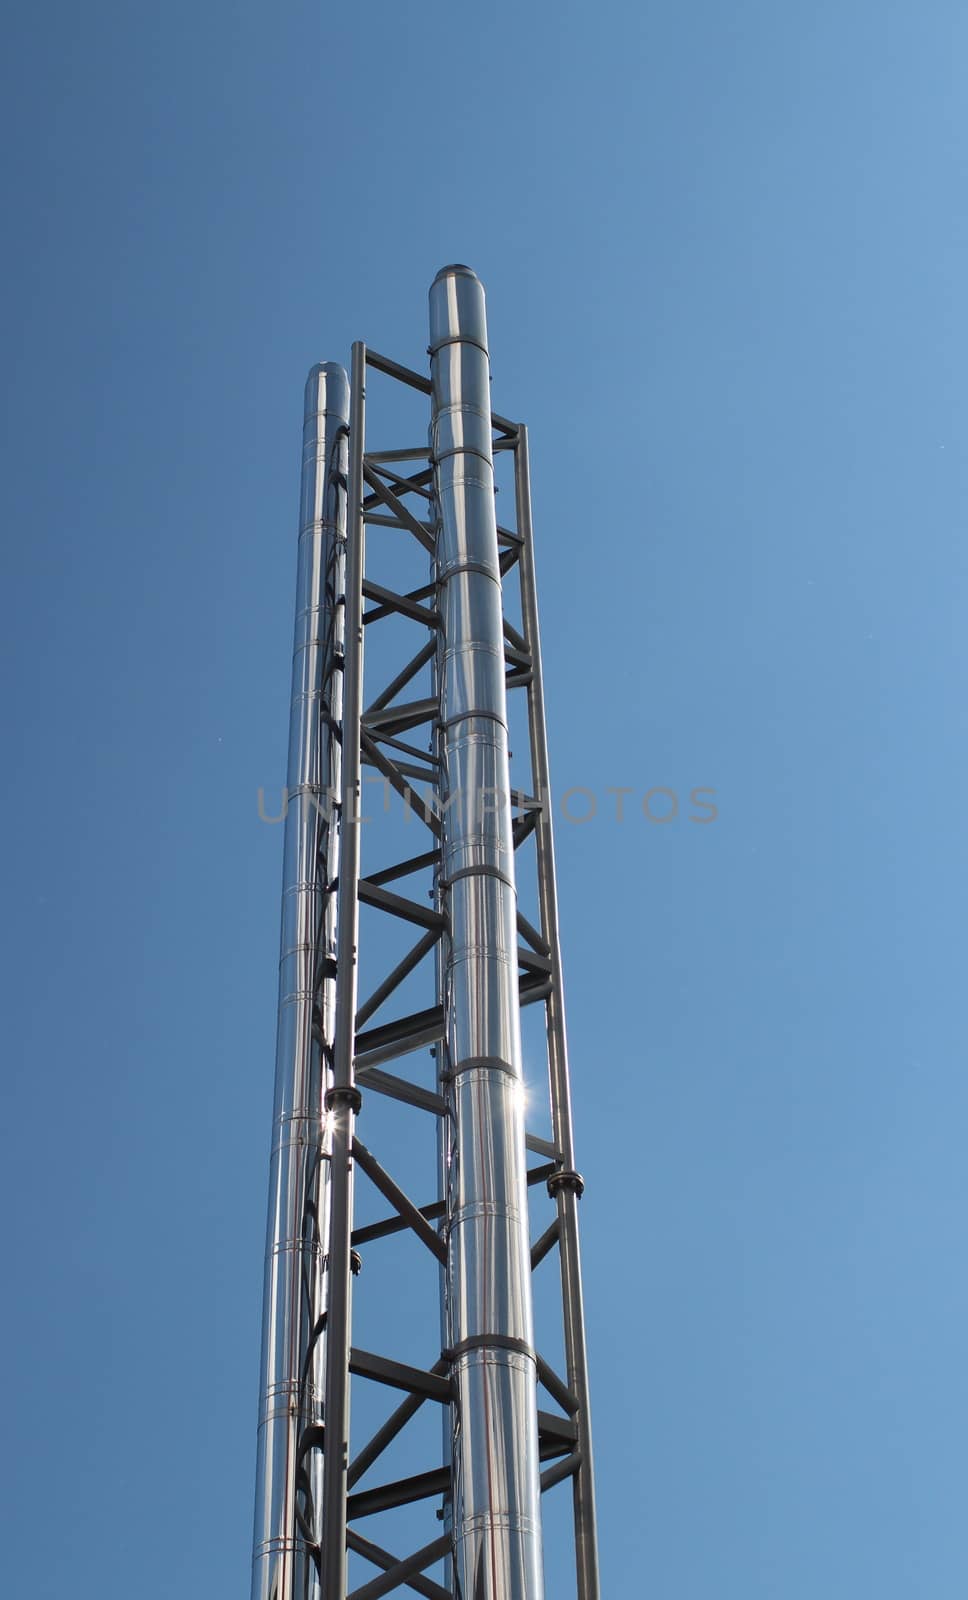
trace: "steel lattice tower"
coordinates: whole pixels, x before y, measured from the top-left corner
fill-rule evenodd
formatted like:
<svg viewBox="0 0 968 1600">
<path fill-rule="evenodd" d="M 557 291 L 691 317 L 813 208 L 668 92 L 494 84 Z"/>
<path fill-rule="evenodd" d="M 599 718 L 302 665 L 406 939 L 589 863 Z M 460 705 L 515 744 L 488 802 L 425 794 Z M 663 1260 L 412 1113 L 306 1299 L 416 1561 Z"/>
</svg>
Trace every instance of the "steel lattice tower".
<svg viewBox="0 0 968 1600">
<path fill-rule="evenodd" d="M 492 412 L 483 287 L 468 267 L 448 266 L 430 288 L 430 377 L 354 344 L 350 379 L 337 364 L 315 366 L 307 380 L 286 814 L 279 1009 L 264 1312 L 253 1600 L 369 1600 L 405 1587 L 432 1600 L 542 1600 L 542 1496 L 570 1481 L 577 1600 L 597 1600 L 599 1589 L 578 1216 L 582 1187 L 574 1156 L 533 546 L 527 429 Z M 428 443 L 367 449 L 367 375 L 390 379 L 392 426 L 407 403 L 430 397 Z M 525 1101 L 521 1019 L 544 1007 L 548 1136 L 528 1131 L 537 1109 Z M 511 526 L 496 518 L 495 464 L 514 473 Z M 534 1305 L 553 1300 L 557 1361 L 550 1360 Z M 404 1447 L 408 1468 L 429 1448 L 424 1470 L 395 1475 L 387 1460 Z M 537 1268 L 555 1255 L 558 1283 L 536 1296 Z M 363 796 L 378 778 L 386 804 L 368 818 Z M 369 1349 L 351 1342 L 351 1312 L 366 1324 Z M 510 765 L 509 730 L 517 716 L 524 746 Z M 416 1250 L 430 1274 L 401 1262 Z"/>
</svg>

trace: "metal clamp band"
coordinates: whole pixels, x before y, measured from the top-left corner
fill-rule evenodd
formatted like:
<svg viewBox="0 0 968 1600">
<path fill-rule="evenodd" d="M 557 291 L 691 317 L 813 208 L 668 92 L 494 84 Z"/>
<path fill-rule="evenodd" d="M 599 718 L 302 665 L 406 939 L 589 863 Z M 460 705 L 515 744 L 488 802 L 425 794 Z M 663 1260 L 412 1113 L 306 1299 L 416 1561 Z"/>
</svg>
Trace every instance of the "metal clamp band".
<svg viewBox="0 0 968 1600">
<path fill-rule="evenodd" d="M 427 352 L 432 358 L 442 349 L 449 345 L 460 344 L 468 344 L 479 350 L 489 358 L 489 350 L 481 342 L 466 335 L 448 336 L 427 347 Z"/>
<path fill-rule="evenodd" d="M 446 730 L 457 723 L 474 718 L 491 721 L 496 723 L 507 732 L 507 722 L 497 713 L 483 709 L 472 709 L 454 715 L 438 723 L 441 729 Z"/>
<path fill-rule="evenodd" d="M 454 882 L 466 877 L 480 875 L 489 876 L 495 878 L 510 889 L 514 890 L 515 886 L 512 880 L 497 867 L 489 864 L 481 864 L 460 868 L 447 877 L 440 877 L 440 886 L 445 889 L 450 887 Z"/>
<path fill-rule="evenodd" d="M 448 1072 L 440 1074 L 442 1081 L 451 1082 L 464 1073 L 478 1068 L 498 1070 L 513 1078 L 516 1083 L 521 1081 L 520 1075 L 513 1065 L 501 1058 L 494 1056 L 475 1056 L 466 1058 L 452 1066 Z"/>
<path fill-rule="evenodd" d="M 453 1346 L 442 1350 L 442 1358 L 448 1361 L 454 1361 L 464 1354 L 481 1349 L 500 1349 L 509 1350 L 525 1356 L 533 1361 L 537 1360 L 535 1350 L 525 1341 L 509 1335 L 495 1334 L 470 1335 Z"/>
<path fill-rule="evenodd" d="M 492 568 L 481 562 L 469 560 L 441 567 L 436 575 L 438 583 L 446 582 L 450 577 L 466 572 L 478 573 L 492 579 L 500 588 L 501 584 L 500 575 Z"/>
<path fill-rule="evenodd" d="M 439 452 L 435 452 L 432 458 L 432 465 L 436 466 L 444 461 L 457 455 L 472 455 L 483 461 L 489 466 L 493 468 L 493 457 L 472 445 L 465 444 L 451 447 Z"/>
</svg>

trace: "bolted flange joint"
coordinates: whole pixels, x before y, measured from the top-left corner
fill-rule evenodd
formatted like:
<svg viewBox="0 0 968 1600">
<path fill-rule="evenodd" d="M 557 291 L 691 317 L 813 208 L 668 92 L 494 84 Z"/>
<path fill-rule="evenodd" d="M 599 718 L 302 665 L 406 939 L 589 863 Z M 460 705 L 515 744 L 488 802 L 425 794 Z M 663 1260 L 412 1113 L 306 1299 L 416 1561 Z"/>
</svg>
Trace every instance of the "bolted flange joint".
<svg viewBox="0 0 968 1600">
<path fill-rule="evenodd" d="M 569 1169 L 561 1169 L 552 1174 L 547 1181 L 547 1192 L 553 1200 L 560 1191 L 570 1191 L 579 1199 L 584 1192 L 585 1185 L 582 1175 L 576 1171 Z"/>
<path fill-rule="evenodd" d="M 359 1090 L 353 1085 L 336 1085 L 327 1090 L 324 1097 L 324 1107 L 328 1112 L 339 1106 L 347 1106 L 355 1115 L 359 1115 L 362 1107 L 362 1096 Z"/>
</svg>

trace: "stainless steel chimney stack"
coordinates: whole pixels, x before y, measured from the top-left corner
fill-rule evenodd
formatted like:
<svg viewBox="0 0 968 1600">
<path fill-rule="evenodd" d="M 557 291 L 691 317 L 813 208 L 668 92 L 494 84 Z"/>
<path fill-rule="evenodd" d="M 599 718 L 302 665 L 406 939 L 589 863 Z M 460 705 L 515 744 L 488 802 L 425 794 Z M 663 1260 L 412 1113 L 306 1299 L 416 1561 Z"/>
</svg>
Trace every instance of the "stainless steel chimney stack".
<svg viewBox="0 0 968 1600">
<path fill-rule="evenodd" d="M 283 897 L 275 1085 L 265 1277 L 252 1600 L 319 1600 L 318 1552 L 321 1542 L 322 1438 L 330 1145 L 324 1098 L 331 1077 L 336 939 L 334 882 L 339 861 L 335 806 L 341 782 L 343 619 L 349 383 L 343 367 L 329 363 L 312 368 L 305 389 L 303 456 L 285 827 Z"/>
<path fill-rule="evenodd" d="M 456 265 L 440 271 L 430 291 L 433 471 L 437 516 L 436 578 L 439 614 L 440 755 L 443 820 L 440 881 L 449 933 L 443 963 L 445 1034 L 440 1085 L 448 1104 L 446 1317 L 455 1394 L 452 1409 L 454 1557 L 460 1594 L 495 1600 L 539 1600 L 543 1593 L 539 1464 L 523 1090 L 518 995 L 515 869 L 511 813 L 501 575 L 495 511 L 489 362 L 483 287 L 471 269 Z"/>
<path fill-rule="evenodd" d="M 555 1600 L 600 1600 L 578 1213 L 584 1182 L 575 1164 L 536 595 L 527 429 L 492 409 L 484 289 L 469 267 L 447 266 L 430 288 L 430 375 L 354 343 L 350 377 L 337 365 L 314 367 L 307 389 L 289 769 L 274 1126 L 267 1252 L 253 1600 L 381 1600 L 404 1589 L 428 1600 L 544 1600 L 544 1557 Z M 520 1013 L 531 1006 L 545 1019 L 547 1104 L 524 1102 Z M 544 1496 L 571 1492 L 571 1537 L 559 1516 L 541 1526 Z M 508 705 L 516 709 L 512 809 Z M 508 494 L 496 521 L 495 461 Z"/>
</svg>

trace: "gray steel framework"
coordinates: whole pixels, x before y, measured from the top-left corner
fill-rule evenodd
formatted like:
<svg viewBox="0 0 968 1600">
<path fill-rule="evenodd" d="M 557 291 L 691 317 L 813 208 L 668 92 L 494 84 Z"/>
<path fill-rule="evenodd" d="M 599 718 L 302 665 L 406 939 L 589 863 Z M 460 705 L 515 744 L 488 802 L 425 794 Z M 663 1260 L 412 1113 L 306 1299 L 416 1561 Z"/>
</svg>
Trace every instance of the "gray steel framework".
<svg viewBox="0 0 968 1600">
<path fill-rule="evenodd" d="M 534 559 L 527 429 L 491 411 L 483 289 L 468 268 L 446 268 L 431 288 L 431 375 L 427 377 L 356 343 L 349 385 L 339 367 L 313 368 L 307 390 L 274 1124 L 252 1600 L 373 1600 L 404 1587 L 434 1600 L 542 1600 L 541 1496 L 570 1481 L 577 1600 L 598 1600 L 599 1582 L 578 1217 L 582 1187 L 574 1152 Z M 367 1293 L 369 1247 L 415 1237 L 433 1260 L 441 1297 L 440 1344 L 425 1365 L 352 1344 L 352 1300 Z M 422 1111 L 437 1125 L 437 1160 L 427 1162 L 426 1191 L 411 1196 L 399 1176 L 403 1128 L 371 1151 L 356 1129 L 369 1096 L 386 1107 Z M 367 449 L 366 385 L 369 372 L 430 400 L 428 444 Z M 418 847 L 371 870 L 360 861 L 365 776 L 379 776 L 425 835 Z M 544 1006 L 551 1138 L 528 1133 L 521 1075 L 520 1010 Z M 530 1282 L 543 1260 L 558 1255 L 563 1371 L 535 1345 Z M 429 1402 L 441 1409 L 443 1449 L 422 1471 L 392 1478 L 381 1461 Z M 361 990 L 360 906 L 413 930 L 414 942 Z M 393 531 L 430 573 L 404 589 L 365 560 L 366 527 Z M 413 648 L 364 695 L 364 643 L 387 621 L 409 624 Z M 362 1439 L 351 1436 L 351 1379 L 399 1392 L 397 1407 Z M 422 1505 L 431 1519 L 418 1549 L 391 1554 L 371 1520 Z M 524 700 L 528 752 L 511 791 L 506 701 Z M 492 461 L 506 452 L 514 467 L 514 525 L 496 521 Z M 362 1180 L 386 1203 L 382 1216 L 363 1222 L 353 1192 Z M 376 1572 L 348 1591 L 348 1553 Z M 529 851 L 532 907 L 515 867 Z M 423 976 L 426 1005 L 399 1003 Z M 528 1204 L 544 1190 L 548 1215 L 531 1221 Z M 427 1575 L 443 1562 L 444 1584 Z"/>
</svg>

